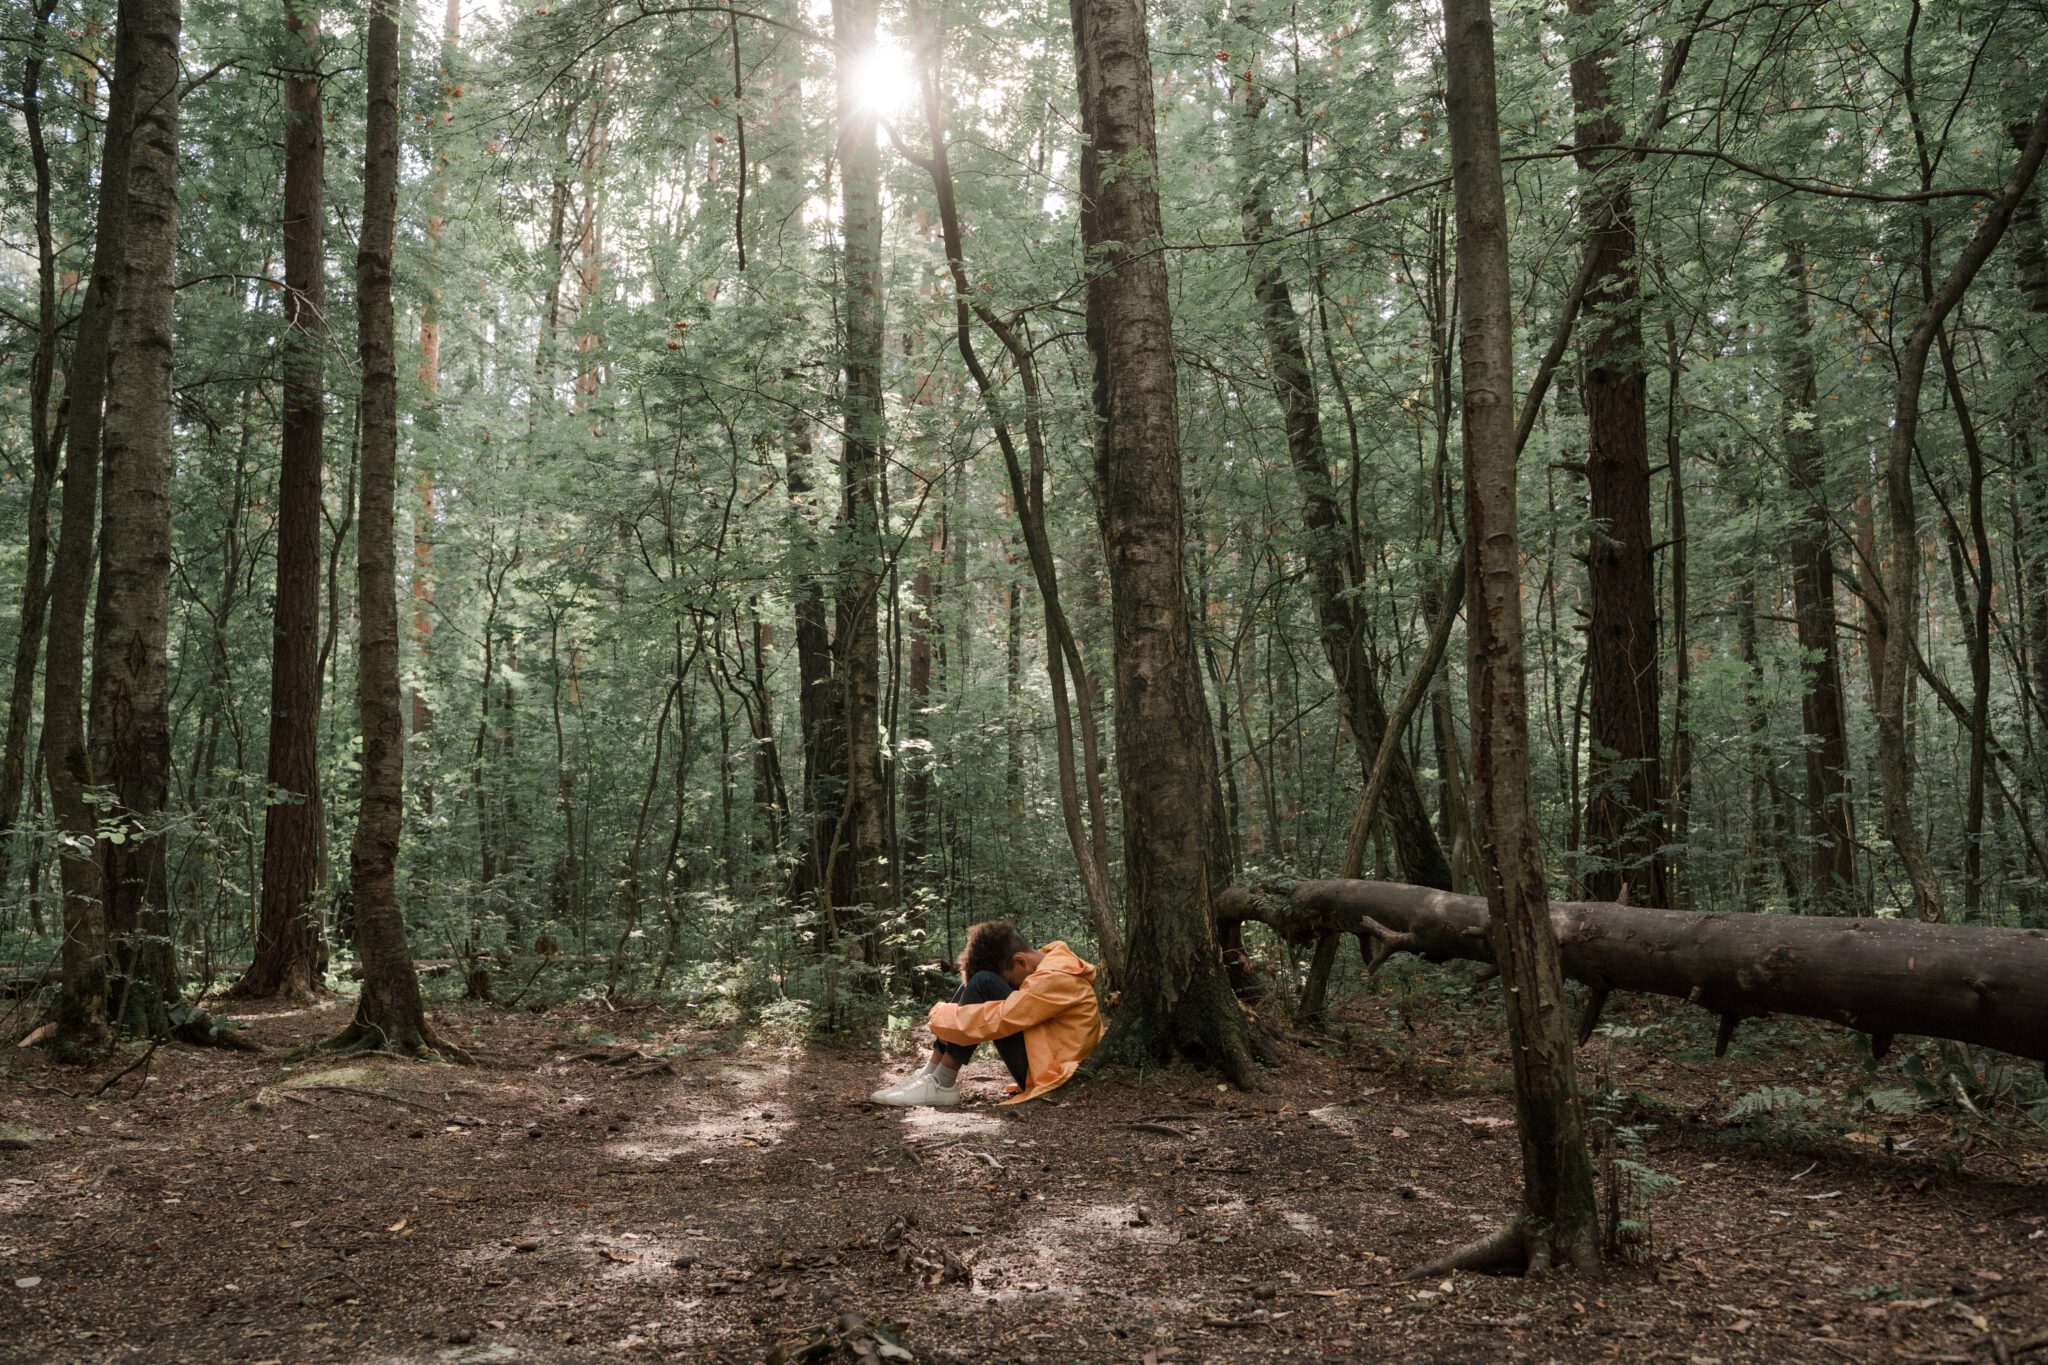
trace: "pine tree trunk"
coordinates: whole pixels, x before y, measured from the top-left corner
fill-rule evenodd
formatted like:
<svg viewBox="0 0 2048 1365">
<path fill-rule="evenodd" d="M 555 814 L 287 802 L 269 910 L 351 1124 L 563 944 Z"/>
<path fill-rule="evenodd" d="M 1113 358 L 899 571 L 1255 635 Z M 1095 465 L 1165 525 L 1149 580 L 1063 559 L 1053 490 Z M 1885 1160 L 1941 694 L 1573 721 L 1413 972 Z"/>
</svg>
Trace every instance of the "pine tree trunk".
<svg viewBox="0 0 2048 1365">
<path fill-rule="evenodd" d="M 368 110 L 365 147 L 364 198 L 357 262 L 359 349 L 362 378 L 357 583 L 359 630 L 358 697 L 362 736 L 360 809 L 350 857 L 351 900 L 364 981 L 353 1021 L 335 1045 L 405 1052 L 454 1051 L 437 1040 L 427 1023 L 397 891 L 396 866 L 403 820 L 404 721 L 398 663 L 399 629 L 394 535 L 397 463 L 396 349 L 392 281 L 399 153 L 399 36 L 397 0 L 371 0 L 366 43 Z"/>
<path fill-rule="evenodd" d="M 1801 710 L 1807 741 L 1805 784 L 1811 844 L 1807 890 L 1817 906 L 1839 913 L 1853 908 L 1856 897 L 1855 847 L 1845 706 L 1836 617 L 1836 577 L 1831 543 L 1823 455 L 1815 428 L 1817 396 L 1803 242 L 1786 243 L 1786 295 L 1791 327 L 1782 362 L 1785 372 L 1784 437 L 1789 476 L 1799 505 L 1789 545 L 1798 644 L 1814 659 L 1802 689 Z"/>
<path fill-rule="evenodd" d="M 912 578 L 908 679 L 908 714 L 904 729 L 908 741 L 903 772 L 903 805 L 907 829 L 903 840 L 904 868 L 917 868 L 920 883 L 930 883 L 922 867 L 929 848 L 934 760 L 930 736 L 933 648 L 940 589 L 939 571 L 944 564 L 946 521 L 942 511 Z"/>
<path fill-rule="evenodd" d="M 1596 197 L 1607 213 L 1589 224 L 1591 280 L 1584 299 L 1590 325 L 1583 335 L 1585 408 L 1590 438 L 1587 471 L 1593 529 L 1587 552 L 1592 751 L 1587 818 L 1587 843 L 1600 862 L 1587 879 L 1591 894 L 1607 899 L 1629 886 L 1633 900 L 1669 904 L 1664 882 L 1658 643 L 1650 485 L 1636 234 L 1631 194 L 1625 185 L 1611 185 Z M 1613 147 L 1624 139 L 1607 64 L 1616 54 L 1615 42 L 1605 37 L 1570 63 L 1580 167 L 1587 177 L 1628 174 Z M 1571 0 L 1570 11 L 1583 25 L 1616 23 L 1609 0 Z"/>
<path fill-rule="evenodd" d="M 810 830 L 801 856 L 792 870 L 790 898 L 802 902 L 819 893 L 824 886 L 824 870 L 834 844 L 845 784 L 839 689 L 835 686 L 829 622 L 822 578 L 812 565 L 818 550 L 814 527 L 804 511 L 814 490 L 810 475 L 811 438 L 808 423 L 800 419 L 791 426 L 786 479 L 794 511 L 792 539 L 800 562 L 792 586 L 799 682 L 799 720 L 804 766 L 803 789 Z"/>
<path fill-rule="evenodd" d="M 109 337 L 122 258 L 140 38 L 134 24 L 117 24 L 115 63 L 104 130 L 93 262 L 67 377 L 66 455 L 58 539 L 52 567 L 42 742 L 53 813 L 59 828 L 63 939 L 62 976 L 54 1051 L 82 1060 L 102 1052 L 111 1040 L 108 1018 L 109 944 L 103 877 L 96 849 L 97 813 L 86 797 L 96 782 L 80 712 L 85 690 L 85 619 L 92 588 Z"/>
<path fill-rule="evenodd" d="M 1446 0 L 1447 84 L 1456 209 L 1465 476 L 1465 569 L 1468 588 L 1468 684 L 1482 884 L 1489 907 L 1489 934 L 1501 976 L 1512 1055 L 1524 1179 L 1523 1214 L 1514 1248 L 1533 1270 L 1559 1259 L 1587 1271 L 1597 1267 L 1599 1239 L 1592 1167 L 1585 1141 L 1559 949 L 1552 925 L 1531 793 L 1518 531 L 1512 323 L 1506 207 L 1500 160 L 1490 0 Z"/>
<path fill-rule="evenodd" d="M 177 56 L 181 17 L 178 0 L 131 0 L 120 20 L 135 29 L 136 76 L 122 249 L 108 341 L 99 581 L 95 607 L 89 716 L 92 771 L 112 792 L 113 804 L 102 816 L 119 830 L 99 850 L 123 1015 L 154 1035 L 169 1030 L 165 1007 L 178 996 L 177 971 L 168 910 L 164 840 L 158 825 L 168 793 L 170 772 L 167 659 L 171 535 L 172 341 L 177 199 L 177 134 L 182 75 Z"/>
<path fill-rule="evenodd" d="M 32 470 L 27 506 L 26 555 L 18 631 L 13 660 L 4 743 L 0 759 L 0 897 L 6 897 L 17 837 L 15 830 L 27 776 L 29 731 L 33 713 L 35 676 L 42 649 L 49 585 L 50 510 L 61 445 L 50 411 L 60 331 L 56 284 L 56 248 L 51 219 L 52 175 L 41 121 L 41 78 L 53 0 L 38 0 L 29 54 L 23 65 L 21 110 L 34 174 L 34 225 L 37 247 L 37 343 L 30 365 L 29 420 Z"/>
<path fill-rule="evenodd" d="M 323 928 L 319 871 L 322 809 L 318 764 L 321 694 L 319 678 L 325 319 L 324 125 L 318 11 L 299 3 L 286 4 L 287 51 L 298 60 L 285 81 L 284 263 L 286 328 L 283 351 L 282 451 L 277 516 L 277 585 L 272 647 L 271 714 L 266 773 L 270 795 L 264 823 L 262 889 L 252 964 L 233 992 L 237 996 L 298 998 L 322 991 Z"/>
<path fill-rule="evenodd" d="M 1253 1040 L 1223 970 L 1208 908 L 1227 878 L 1227 839 L 1210 717 L 1200 678 L 1182 561 L 1184 522 L 1174 347 L 1164 260 L 1149 248 L 1161 238 L 1150 55 L 1142 0 L 1071 0 L 1084 148 L 1081 173 L 1083 243 L 1090 255 L 1086 329 L 1096 377 L 1098 507 L 1108 561 L 1115 646 L 1115 738 L 1124 817 L 1127 968 L 1122 1000 L 1102 1051 L 1107 1058 L 1189 1054 L 1241 1085 L 1252 1082 Z"/>
<path fill-rule="evenodd" d="M 881 749 L 879 608 L 883 582 L 883 533 L 878 498 L 884 430 L 882 375 L 884 318 L 881 246 L 880 166 L 876 115 L 850 80 L 839 81 L 838 101 L 844 244 L 843 277 L 843 423 L 840 575 L 834 610 L 833 659 L 843 714 L 846 775 L 835 840 L 827 855 L 832 903 L 854 913 L 845 928 L 862 941 L 870 964 L 878 960 L 872 927 L 896 904 L 894 841 Z M 844 63 L 875 46 L 876 0 L 835 0 L 834 33 Z"/>
</svg>

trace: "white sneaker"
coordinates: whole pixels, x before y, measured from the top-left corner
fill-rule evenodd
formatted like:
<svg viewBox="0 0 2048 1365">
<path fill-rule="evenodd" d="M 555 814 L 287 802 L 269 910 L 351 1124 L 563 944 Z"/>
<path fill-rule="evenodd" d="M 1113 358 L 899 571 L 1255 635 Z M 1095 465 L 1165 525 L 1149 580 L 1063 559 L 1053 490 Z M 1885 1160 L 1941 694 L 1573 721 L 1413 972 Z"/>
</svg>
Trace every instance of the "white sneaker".
<svg viewBox="0 0 2048 1365">
<path fill-rule="evenodd" d="M 916 1107 L 927 1106 L 940 1107 L 957 1106 L 961 1101 L 958 1085 L 947 1087 L 928 1075 L 917 1075 L 891 1086 L 876 1091 L 869 1097 L 873 1103 L 895 1107 Z"/>
</svg>

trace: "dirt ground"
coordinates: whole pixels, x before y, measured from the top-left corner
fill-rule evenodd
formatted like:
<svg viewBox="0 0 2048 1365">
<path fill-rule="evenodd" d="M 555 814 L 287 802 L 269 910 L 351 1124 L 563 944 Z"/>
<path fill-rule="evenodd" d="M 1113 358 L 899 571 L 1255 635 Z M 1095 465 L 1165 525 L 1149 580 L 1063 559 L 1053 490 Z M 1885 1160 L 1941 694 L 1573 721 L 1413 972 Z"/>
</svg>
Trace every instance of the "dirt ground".
<svg viewBox="0 0 2048 1365">
<path fill-rule="evenodd" d="M 1283 1063 L 1260 1093 L 1231 1093 L 1189 1069 L 1074 1084 L 1044 1102 L 999 1109 L 993 1058 L 970 1072 L 969 1103 L 956 1111 L 887 1111 L 864 1102 L 903 1050 L 804 1048 L 663 1013 L 583 1002 L 541 1013 L 444 1006 L 437 1025 L 479 1054 L 475 1069 L 375 1059 L 301 1061 L 168 1047 L 95 1098 L 83 1098 L 136 1054 L 91 1075 L 56 1069 L 17 1049 L 0 1069 L 0 1359 L 50 1361 L 471 1361 L 856 1359 L 858 1341 L 884 1359 L 954 1362 L 1370 1360 L 1993 1361 L 2027 1358 L 2048 1322 L 2048 1145 L 2022 1120 L 1865 1116 L 1778 1148 L 1728 1130 L 1733 1097 L 1758 1085 L 1804 1085 L 1856 1062 L 1843 1035 L 1781 1028 L 1716 1063 L 1711 1028 L 1643 1007 L 1644 1039 L 1595 1039 L 1586 1068 L 1636 1098 L 1623 1120 L 1645 1132 L 1636 1160 L 1677 1183 L 1648 1207 L 1648 1246 L 1604 1278 L 1399 1280 L 1400 1273 L 1498 1224 L 1516 1199 L 1518 1158 L 1500 1046 L 1477 1017 L 1436 1010 L 1411 1031 L 1392 1021 L 1393 995 L 1348 1002 L 1342 1040 L 1281 1043 Z M 253 1038 L 281 1047 L 333 1034 L 348 1003 L 248 1013 Z M 849 1312 L 893 1328 L 835 1328 Z"/>
</svg>

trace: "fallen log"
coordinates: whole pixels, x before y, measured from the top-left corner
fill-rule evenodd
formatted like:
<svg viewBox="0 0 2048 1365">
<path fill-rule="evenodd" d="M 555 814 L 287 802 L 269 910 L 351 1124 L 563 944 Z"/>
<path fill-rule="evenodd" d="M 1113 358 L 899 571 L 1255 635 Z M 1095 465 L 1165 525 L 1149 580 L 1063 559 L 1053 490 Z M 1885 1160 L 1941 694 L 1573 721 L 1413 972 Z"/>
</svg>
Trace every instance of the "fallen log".
<svg viewBox="0 0 2048 1365">
<path fill-rule="evenodd" d="M 1921 1036 L 1986 1046 L 2048 1064 L 2048 931 L 1872 919 L 1664 910 L 1601 902 L 1553 902 L 1549 908 L 1567 976 L 1593 991 L 1579 1036 L 1588 1036 L 1609 991 L 1629 991 L 1680 998 L 1722 1016 L 1716 1055 L 1726 1049 L 1739 1022 L 1775 1013 L 1814 1018 L 1869 1035 L 1874 1056 L 1883 1058 L 1897 1035 Z M 1354 934 L 1373 969 L 1395 952 L 1410 952 L 1431 960 L 1493 960 L 1485 900 L 1404 884 L 1369 881 L 1310 880 L 1230 887 L 1214 907 L 1219 929 L 1263 922 L 1294 943 L 1314 942 L 1330 934 Z"/>
</svg>

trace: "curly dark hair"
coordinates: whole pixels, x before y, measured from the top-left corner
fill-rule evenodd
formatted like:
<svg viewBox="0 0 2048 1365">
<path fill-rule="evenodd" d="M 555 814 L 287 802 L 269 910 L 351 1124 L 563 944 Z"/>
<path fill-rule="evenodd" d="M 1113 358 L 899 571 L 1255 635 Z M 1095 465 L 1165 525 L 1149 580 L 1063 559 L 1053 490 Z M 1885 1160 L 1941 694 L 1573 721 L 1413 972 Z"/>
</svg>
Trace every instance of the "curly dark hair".
<svg viewBox="0 0 2048 1365">
<path fill-rule="evenodd" d="M 959 958 L 961 979 L 965 980 L 984 970 L 1000 975 L 1010 968 L 1016 954 L 1031 951 L 1033 946 L 1008 921 L 988 921 L 975 924 L 969 929 L 966 945 Z"/>
</svg>

